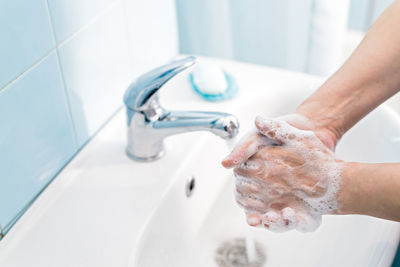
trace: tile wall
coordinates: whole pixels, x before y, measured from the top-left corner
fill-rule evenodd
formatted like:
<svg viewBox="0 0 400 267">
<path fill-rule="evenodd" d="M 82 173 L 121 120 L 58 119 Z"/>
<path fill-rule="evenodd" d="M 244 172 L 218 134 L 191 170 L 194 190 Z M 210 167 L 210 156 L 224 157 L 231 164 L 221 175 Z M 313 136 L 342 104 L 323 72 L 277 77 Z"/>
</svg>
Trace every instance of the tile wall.
<svg viewBox="0 0 400 267">
<path fill-rule="evenodd" d="M 139 74 L 166 61 L 177 54 L 178 50 L 174 0 L 29 0 L 1 0 L 0 5 L 0 189 L 0 230 L 7 232 L 13 224 L 35 198 L 80 149 L 122 105 L 122 98 L 124 91 L 131 81 Z"/>
</svg>

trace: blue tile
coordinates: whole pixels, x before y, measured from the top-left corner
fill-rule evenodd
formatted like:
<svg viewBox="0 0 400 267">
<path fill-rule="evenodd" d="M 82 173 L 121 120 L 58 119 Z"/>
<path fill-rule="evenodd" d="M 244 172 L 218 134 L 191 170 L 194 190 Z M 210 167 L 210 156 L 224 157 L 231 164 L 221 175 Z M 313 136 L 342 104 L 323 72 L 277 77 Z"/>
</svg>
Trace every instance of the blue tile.
<svg viewBox="0 0 400 267">
<path fill-rule="evenodd" d="M 126 28 L 124 23 L 122 6 L 119 4 L 113 7 L 96 21 L 64 43 L 59 48 L 59 52 L 62 69 L 71 106 L 72 115 L 75 126 L 79 146 L 81 146 L 91 137 L 122 104 L 123 93 L 133 78 L 131 64 L 127 42 Z"/>
<path fill-rule="evenodd" d="M 125 14 L 127 19 L 128 36 L 130 41 L 130 49 L 135 65 L 135 74 L 140 74 L 152 68 L 154 68 L 166 63 L 170 59 L 178 54 L 178 32 L 176 14 L 176 7 L 175 0 L 148 0 L 144 1 L 130 0 L 123 0 Z"/>
<path fill-rule="evenodd" d="M 299 1 L 295 0 L 287 0 L 283 1 L 232 1 L 231 6 L 232 29 L 238 29 L 232 33 L 235 59 L 258 64 L 268 65 L 276 67 L 287 68 L 298 71 L 306 71 L 308 56 L 308 49 L 311 32 L 312 15 L 313 0 L 307 0 Z"/>
<path fill-rule="evenodd" d="M 113 2 L 115 2 L 115 0 L 48 0 L 50 12 L 52 19 L 57 43 L 59 43 L 93 19 L 96 15 L 108 6 Z"/>
<path fill-rule="evenodd" d="M 0 184 L 1 191 L 0 196 L 0 223 L 4 228 L 13 218 L 46 185 L 77 150 L 73 132 L 71 119 L 68 112 L 65 94 L 55 52 L 53 52 L 31 70 L 26 73 L 4 89 L 0 91 Z"/>
<path fill-rule="evenodd" d="M 50 21 L 46 5 L 46 0 L 32 0 L 28 1 L 22 0 L 2 0 L 0 3 L 0 68 L 0 89 L 15 78 L 49 52 L 55 45 L 54 39 L 52 35 Z"/>
<path fill-rule="evenodd" d="M 215 57 L 231 58 L 234 56 L 232 34 L 233 31 L 237 31 L 238 29 L 231 27 L 232 20 L 231 17 L 231 9 L 234 9 L 235 5 L 239 3 L 245 6 L 250 3 L 247 1 L 237 1 L 237 2 L 206 0 L 199 1 L 195 0 L 176 0 L 176 4 L 179 32 L 180 52 L 188 54 L 195 53 L 195 54 L 204 55 Z M 244 16 L 246 13 L 240 13 Z M 256 3 L 254 0 L 252 3 Z M 245 52 L 250 52 L 246 50 Z"/>
</svg>

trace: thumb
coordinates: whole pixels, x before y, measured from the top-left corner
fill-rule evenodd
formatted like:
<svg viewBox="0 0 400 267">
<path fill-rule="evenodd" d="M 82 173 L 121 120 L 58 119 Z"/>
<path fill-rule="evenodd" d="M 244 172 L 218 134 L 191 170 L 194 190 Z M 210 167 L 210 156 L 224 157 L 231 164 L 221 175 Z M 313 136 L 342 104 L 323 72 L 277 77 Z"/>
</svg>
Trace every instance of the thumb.
<svg viewBox="0 0 400 267">
<path fill-rule="evenodd" d="M 227 157 L 222 161 L 222 165 L 226 168 L 230 168 L 238 166 L 246 161 L 259 150 L 273 143 L 266 137 L 256 131 L 252 131 L 252 132 L 245 136 Z"/>
<path fill-rule="evenodd" d="M 326 130 L 317 130 L 316 129 L 315 134 L 320 140 L 323 144 L 333 151 L 335 151 L 335 149 L 337 142 L 336 136 L 331 132 Z"/>
<path fill-rule="evenodd" d="M 255 120 L 255 124 L 257 128 L 262 134 L 271 139 L 278 145 L 284 144 L 288 138 L 290 139 L 291 135 L 295 136 L 301 134 L 302 131 L 295 127 L 290 125 L 285 121 L 277 119 L 266 118 L 260 117 L 262 116 L 257 116 Z"/>
</svg>

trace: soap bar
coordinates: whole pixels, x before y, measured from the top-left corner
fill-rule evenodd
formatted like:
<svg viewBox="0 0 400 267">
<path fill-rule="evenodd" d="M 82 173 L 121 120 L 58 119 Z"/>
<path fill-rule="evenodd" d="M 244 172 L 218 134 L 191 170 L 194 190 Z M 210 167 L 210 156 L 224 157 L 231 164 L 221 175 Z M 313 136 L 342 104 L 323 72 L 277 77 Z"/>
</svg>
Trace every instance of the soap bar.
<svg viewBox="0 0 400 267">
<path fill-rule="evenodd" d="M 193 77 L 193 81 L 195 84 L 198 90 L 200 90 L 203 94 L 214 95 L 220 94 L 224 92 L 228 89 L 228 83 L 226 79 L 224 71 L 216 64 L 199 62 L 194 68 L 192 73 Z"/>
</svg>

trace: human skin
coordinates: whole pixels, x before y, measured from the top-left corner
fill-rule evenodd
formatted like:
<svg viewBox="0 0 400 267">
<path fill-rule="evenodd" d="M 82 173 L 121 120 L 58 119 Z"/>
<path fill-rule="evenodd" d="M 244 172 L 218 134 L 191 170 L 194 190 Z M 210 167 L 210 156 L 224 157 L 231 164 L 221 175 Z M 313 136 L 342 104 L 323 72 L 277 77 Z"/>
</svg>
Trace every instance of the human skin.
<svg viewBox="0 0 400 267">
<path fill-rule="evenodd" d="M 398 92 L 400 88 L 400 35 L 398 31 L 400 24 L 400 1 L 395 1 L 382 15 L 371 28 L 359 46 L 341 68 L 331 77 L 311 96 L 297 108 L 297 113 L 301 114 L 313 121 L 314 126 L 318 129 L 324 129 L 328 130 L 334 134 L 338 141 L 347 130 L 348 130 L 362 118 L 391 96 Z"/>
<path fill-rule="evenodd" d="M 337 209 L 336 193 L 339 185 L 339 175 L 342 169 L 342 161 L 336 158 L 333 151 L 323 144 L 313 131 L 307 130 L 300 130 L 281 118 L 279 119 L 265 118 L 258 116 L 255 123 L 261 135 L 259 138 L 266 141 L 258 147 L 258 151 L 242 164 L 235 166 L 234 171 L 236 179 L 236 199 L 238 203 L 245 211 L 248 216 L 250 224 L 255 225 L 261 224 L 275 232 L 280 232 L 294 229 L 304 232 L 314 231 L 320 224 L 322 215 L 331 213 Z"/>
<path fill-rule="evenodd" d="M 400 35 L 398 31 L 400 24 L 400 1 L 395 1 L 381 16 L 373 25 L 359 46 L 341 68 L 331 77 L 312 95 L 299 106 L 296 111 L 297 115 L 293 115 L 282 119 L 296 128 L 313 131 L 323 144 L 333 150 L 340 138 L 356 123 L 388 98 L 398 92 L 400 88 Z M 400 164 L 395 163 L 385 164 L 370 164 L 351 162 L 344 162 L 341 177 L 341 185 L 337 194 L 338 208 L 332 213 L 341 214 L 363 214 L 393 220 L 400 221 Z M 234 168 L 239 166 L 259 151 L 270 145 L 259 132 L 251 135 L 232 152 L 222 163 L 225 168 Z M 290 163 L 289 154 L 285 147 L 278 145 L 275 151 L 281 155 L 288 155 L 286 159 L 282 158 L 284 162 Z M 260 221 L 259 215 L 249 214 L 249 225 L 258 225 Z"/>
</svg>

